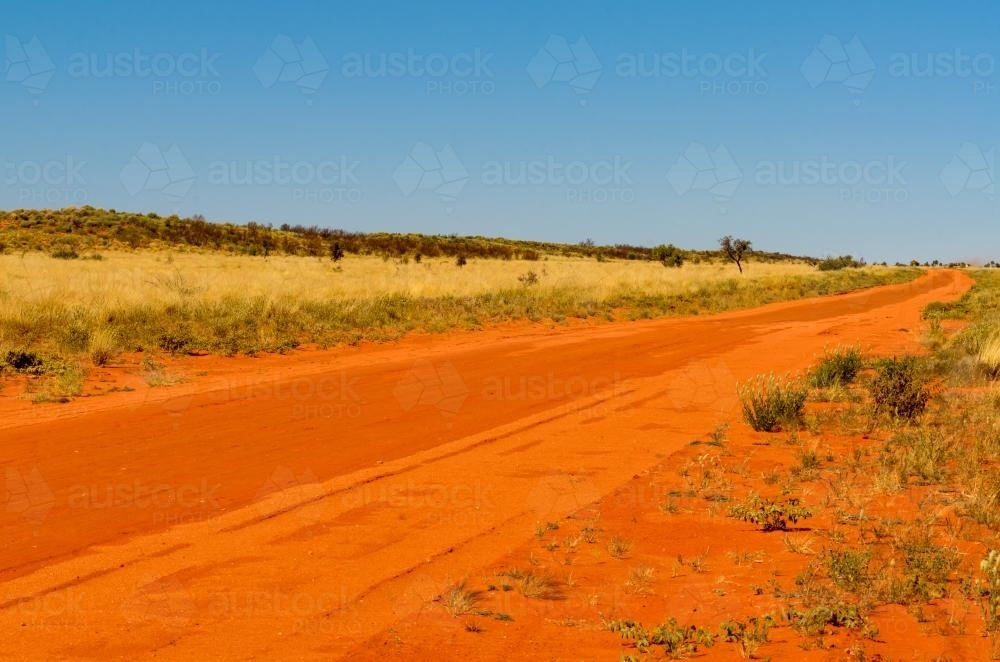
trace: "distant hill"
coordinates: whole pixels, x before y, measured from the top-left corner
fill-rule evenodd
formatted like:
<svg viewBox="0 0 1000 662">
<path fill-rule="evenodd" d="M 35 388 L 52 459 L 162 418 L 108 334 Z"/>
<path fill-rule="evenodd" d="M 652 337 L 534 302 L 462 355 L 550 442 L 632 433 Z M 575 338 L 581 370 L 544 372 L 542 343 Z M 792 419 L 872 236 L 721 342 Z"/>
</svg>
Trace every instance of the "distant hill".
<svg viewBox="0 0 1000 662">
<path fill-rule="evenodd" d="M 393 257 L 419 254 L 426 257 L 455 257 L 460 255 L 470 258 L 535 260 L 548 256 L 592 257 L 598 259 L 653 260 L 653 248 L 623 244 L 600 246 L 587 241 L 576 244 L 566 244 L 473 236 L 349 232 L 342 230 L 284 224 L 277 228 L 252 222 L 245 224 L 208 221 L 200 216 L 188 218 L 121 212 L 85 206 L 53 210 L 16 210 L 0 213 L 0 251 L 116 250 L 177 249 L 257 256 L 276 254 L 323 257 L 330 256 L 336 244 L 344 253 Z M 754 251 L 753 260 L 766 262 L 801 261 L 816 264 L 817 259 L 777 253 Z M 687 260 L 698 261 L 718 258 L 717 251 L 682 250 Z"/>
</svg>

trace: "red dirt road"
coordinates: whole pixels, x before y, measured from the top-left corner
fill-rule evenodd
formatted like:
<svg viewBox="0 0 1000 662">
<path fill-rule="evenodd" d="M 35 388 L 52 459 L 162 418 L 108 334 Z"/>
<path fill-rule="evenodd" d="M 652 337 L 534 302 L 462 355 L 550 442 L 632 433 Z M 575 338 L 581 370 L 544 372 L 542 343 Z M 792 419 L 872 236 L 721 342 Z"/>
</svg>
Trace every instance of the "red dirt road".
<svg viewBox="0 0 1000 662">
<path fill-rule="evenodd" d="M 960 271 L 934 271 L 913 283 L 708 317 L 542 330 L 532 327 L 408 339 L 396 344 L 253 360 L 196 359 L 208 376 L 180 386 L 103 396 L 97 408 L 86 403 L 41 408 L 7 397 L 0 405 L 0 463 L 6 468 L 7 504 L 0 521 L 0 626 L 7 635 L 2 656 L 17 659 L 143 658 L 176 659 L 334 659 L 425 607 L 445 584 L 489 565 L 531 537 L 536 522 L 553 520 L 601 497 L 722 421 L 735 421 L 735 383 L 758 373 L 804 369 L 826 346 L 857 343 L 878 352 L 917 348 L 921 308 L 930 301 L 956 299 L 971 283 Z"/>
</svg>

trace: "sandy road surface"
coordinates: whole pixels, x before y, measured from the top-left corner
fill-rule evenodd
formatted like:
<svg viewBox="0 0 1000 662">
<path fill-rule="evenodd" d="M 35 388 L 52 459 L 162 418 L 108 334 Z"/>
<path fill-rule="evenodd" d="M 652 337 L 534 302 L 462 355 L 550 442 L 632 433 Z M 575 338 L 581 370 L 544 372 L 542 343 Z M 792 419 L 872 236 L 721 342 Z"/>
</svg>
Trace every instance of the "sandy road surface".
<svg viewBox="0 0 1000 662">
<path fill-rule="evenodd" d="M 494 331 L 406 340 L 391 346 L 312 353 L 308 361 L 232 364 L 240 369 L 158 392 L 123 394 L 114 407 L 66 416 L 19 416 L 6 404 L 0 459 L 6 471 L 7 508 L 0 518 L 0 625 L 7 635 L 2 656 L 18 659 L 102 658 L 223 659 L 332 659 L 419 608 L 450 582 L 487 565 L 530 536 L 534 526 L 597 499 L 722 420 L 735 420 L 734 383 L 760 372 L 802 369 L 827 346 L 855 342 L 880 351 L 915 346 L 924 304 L 958 297 L 971 283 L 960 272 L 936 271 L 910 284 L 713 316 L 554 330 Z"/>
</svg>

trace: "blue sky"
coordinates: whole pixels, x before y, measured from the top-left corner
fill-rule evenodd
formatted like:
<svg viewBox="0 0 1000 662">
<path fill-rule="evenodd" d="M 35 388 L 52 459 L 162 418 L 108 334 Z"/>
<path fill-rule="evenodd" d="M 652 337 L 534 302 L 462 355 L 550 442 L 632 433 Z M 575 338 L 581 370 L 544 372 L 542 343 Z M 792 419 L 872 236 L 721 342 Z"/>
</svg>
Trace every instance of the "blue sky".
<svg viewBox="0 0 1000 662">
<path fill-rule="evenodd" d="M 758 248 L 816 255 L 851 253 L 871 260 L 1000 259 L 1000 209 L 993 194 L 992 150 L 1000 127 L 995 59 L 1000 41 L 1000 5 L 992 1 L 795 3 L 555 2 L 469 3 L 194 2 L 146 3 L 109 1 L 20 3 L 5 8 L 7 75 L 1 90 L 7 130 L 1 148 L 6 170 L 0 208 L 59 207 L 76 204 L 264 223 L 299 223 L 350 229 L 493 235 L 550 240 L 711 247 L 722 233 L 747 236 Z"/>
</svg>

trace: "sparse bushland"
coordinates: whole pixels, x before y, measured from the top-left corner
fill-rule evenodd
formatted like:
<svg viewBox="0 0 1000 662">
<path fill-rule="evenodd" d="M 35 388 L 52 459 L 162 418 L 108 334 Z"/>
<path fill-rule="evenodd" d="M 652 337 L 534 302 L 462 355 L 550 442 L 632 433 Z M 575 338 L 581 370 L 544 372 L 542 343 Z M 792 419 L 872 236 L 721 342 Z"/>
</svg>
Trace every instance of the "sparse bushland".
<svg viewBox="0 0 1000 662">
<path fill-rule="evenodd" d="M 590 548 L 578 558 L 580 582 L 566 585 L 566 605 L 601 592 L 608 576 L 587 571 L 602 566 L 614 569 L 614 598 L 588 602 L 604 620 L 610 645 L 620 638 L 636 648 L 623 650 L 622 660 L 701 655 L 709 640 L 747 658 L 799 659 L 803 648 L 815 656 L 847 653 L 849 659 L 890 659 L 920 638 L 919 650 L 946 650 L 953 643 L 990 654 L 990 640 L 975 641 L 979 633 L 1000 642 L 1000 551 L 992 554 L 1000 521 L 1000 392 L 976 359 L 981 343 L 969 334 L 989 335 L 981 320 L 992 313 L 983 281 L 964 307 L 966 327 L 942 326 L 943 341 L 929 356 L 912 359 L 879 357 L 857 368 L 851 397 L 818 403 L 810 397 L 804 426 L 788 435 L 790 445 L 739 430 L 702 436 L 632 483 L 635 489 L 653 488 L 654 498 L 630 511 L 618 503 L 608 503 L 616 518 L 603 526 L 631 521 L 643 565 L 610 563 L 603 549 Z M 684 538 L 696 526 L 717 527 L 723 534 L 711 539 L 711 569 Z M 728 614 L 749 598 L 775 615 L 734 616 L 710 625 L 698 617 L 711 612 Z M 780 531 L 805 517 L 809 531 L 754 538 L 724 514 L 753 523 L 760 529 Z M 633 608 L 693 614 L 655 627 L 636 618 Z M 903 638 L 892 619 L 912 619 Z M 921 414 L 909 416 L 914 407 L 897 405 L 923 401 Z M 872 417 L 877 396 L 885 404 L 877 417 Z M 748 539 L 767 551 L 746 552 Z M 554 537 L 547 533 L 532 546 L 546 545 Z M 935 391 L 933 406 L 921 393 Z M 877 388 L 881 376 L 889 387 Z"/>
<path fill-rule="evenodd" d="M 701 656 L 710 641 L 729 651 L 710 651 L 722 655 L 783 659 L 844 653 L 851 659 L 894 659 L 898 651 L 963 649 L 1000 652 L 1000 552 L 995 552 L 1000 518 L 1000 389 L 975 362 L 980 343 L 969 335 L 984 333 L 983 318 L 993 316 L 986 285 L 980 280 L 978 296 L 968 298 L 963 328 L 946 324 L 942 344 L 920 360 L 911 380 L 889 380 L 907 387 L 886 389 L 890 395 L 918 387 L 936 392 L 934 400 L 916 417 L 893 416 L 887 409 L 873 419 L 874 398 L 881 391 L 867 388 L 879 375 L 879 365 L 907 363 L 908 359 L 876 358 L 857 372 L 857 398 L 807 404 L 807 425 L 788 435 L 790 443 L 737 429 L 703 435 L 630 483 L 635 490 L 652 489 L 653 498 L 631 502 L 601 501 L 600 509 L 547 559 L 555 565 L 579 543 L 574 569 L 580 576 L 561 585 L 565 601 L 531 606 L 559 608 L 585 604 L 569 617 L 561 610 L 545 623 L 604 622 L 609 648 L 625 641 L 622 660 Z M 626 521 L 636 545 L 636 562 L 609 562 L 611 534 Z M 536 574 L 553 572 L 534 553 L 557 538 L 544 523 L 524 553 Z M 754 523 L 758 529 L 781 531 L 805 517 L 808 531 L 756 537 L 726 515 Z M 644 625 L 633 609 L 656 614 L 685 612 L 683 619 Z M 702 546 L 692 547 L 689 535 L 700 529 L 721 531 Z M 765 611 L 741 616 L 737 606 L 748 600 Z M 519 580 L 507 578 L 504 590 L 517 593 Z M 722 622 L 703 620 L 710 613 L 731 615 Z M 562 540 L 568 521 L 561 521 L 558 539 Z M 517 614 L 519 625 L 535 616 Z M 504 592 L 488 594 L 502 604 Z M 906 635 L 895 624 L 903 618 Z"/>
<path fill-rule="evenodd" d="M 744 419 L 755 431 L 772 432 L 782 429 L 797 429 L 803 421 L 804 407 L 808 392 L 804 385 L 797 379 L 775 377 L 774 375 L 760 375 L 746 383 L 739 385 L 738 390 Z"/>
<path fill-rule="evenodd" d="M 867 264 L 862 260 L 856 260 L 850 254 L 838 257 L 828 257 L 819 261 L 817 265 L 818 270 L 823 271 L 833 271 L 848 268 L 860 268 Z"/>
<path fill-rule="evenodd" d="M 25 209 L 0 212 L 0 252 L 51 251 L 60 248 L 77 251 L 97 248 L 117 250 L 177 248 L 214 251 L 253 256 L 291 255 L 334 258 L 337 246 L 343 254 L 383 256 L 397 258 L 407 255 L 452 258 L 462 255 L 481 259 L 538 260 L 540 255 L 628 260 L 657 260 L 651 248 L 631 245 L 598 246 L 590 240 L 574 244 L 565 244 L 470 236 L 348 232 L 344 230 L 283 224 L 279 228 L 252 222 L 245 224 L 210 222 L 200 215 L 187 218 L 123 212 L 82 206 L 59 209 Z M 804 261 L 815 264 L 815 259 L 759 251 L 755 253 L 758 262 Z M 694 259 L 709 259 L 715 252 L 688 250 L 681 253 Z"/>
<path fill-rule="evenodd" d="M 175 354 L 205 352 L 227 355 L 288 351 L 304 343 L 324 346 L 393 340 L 413 331 L 439 332 L 456 328 L 476 328 L 513 320 L 634 319 L 713 312 L 903 280 L 917 276 L 914 270 L 874 269 L 826 276 L 811 271 L 809 265 L 759 264 L 741 280 L 720 265 L 704 263 L 666 270 L 651 261 L 594 261 L 551 256 L 526 275 L 515 261 L 471 260 L 459 273 L 447 258 L 428 258 L 404 265 L 370 256 L 350 255 L 333 264 L 329 259 L 271 255 L 268 259 L 239 256 L 142 251 L 133 253 L 109 252 L 101 262 L 52 260 L 43 254 L 0 255 L 0 352 L 22 351 L 61 359 L 88 359 L 97 364 L 136 352 Z M 103 339 L 101 351 L 91 353 L 92 339 Z"/>
</svg>

